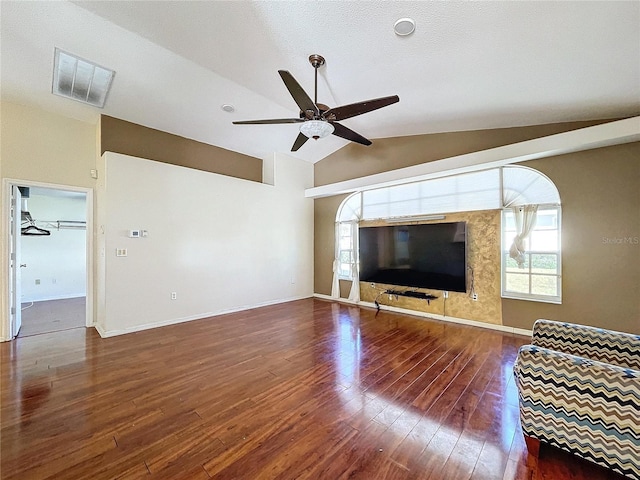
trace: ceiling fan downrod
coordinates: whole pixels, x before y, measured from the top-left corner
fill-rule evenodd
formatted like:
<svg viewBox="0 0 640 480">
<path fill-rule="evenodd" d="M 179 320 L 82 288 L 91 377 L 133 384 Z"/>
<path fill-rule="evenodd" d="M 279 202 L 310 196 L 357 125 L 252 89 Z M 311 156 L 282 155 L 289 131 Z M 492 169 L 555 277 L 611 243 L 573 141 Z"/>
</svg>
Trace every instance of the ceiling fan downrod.
<svg viewBox="0 0 640 480">
<path fill-rule="evenodd" d="M 314 102 L 317 106 L 317 81 L 318 71 L 319 67 L 325 64 L 325 58 L 318 54 L 313 54 L 309 56 L 309 61 L 313 67 L 315 71 L 314 97 Z"/>
</svg>

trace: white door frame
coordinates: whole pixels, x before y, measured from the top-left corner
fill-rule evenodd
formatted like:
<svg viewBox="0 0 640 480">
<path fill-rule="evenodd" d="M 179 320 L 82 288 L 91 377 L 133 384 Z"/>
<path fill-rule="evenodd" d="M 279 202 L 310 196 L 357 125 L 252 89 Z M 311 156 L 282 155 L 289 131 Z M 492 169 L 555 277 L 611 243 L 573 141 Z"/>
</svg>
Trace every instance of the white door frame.
<svg viewBox="0 0 640 480">
<path fill-rule="evenodd" d="M 14 186 L 47 188 L 86 194 L 86 311 L 85 315 L 87 328 L 95 325 L 94 310 L 94 263 L 93 259 L 94 237 L 94 227 L 93 188 L 63 185 L 25 180 L 5 178 L 2 183 L 2 205 L 0 221 L 0 230 L 2 237 L 2 273 L 2 277 L 0 297 L 0 341 L 12 340 L 11 333 L 11 323 L 9 289 L 9 282 L 11 271 L 9 257 L 11 248 L 9 235 L 10 221 L 10 211 L 11 187 Z"/>
<path fill-rule="evenodd" d="M 21 325 L 21 297 L 22 286 L 21 275 L 22 262 L 21 251 L 21 225 L 22 197 L 20 187 L 15 187 L 11 186 L 11 200 L 10 209 L 11 213 L 9 223 L 9 248 L 10 256 L 9 260 L 10 270 L 9 286 L 10 328 L 10 336 L 14 337 L 18 335 Z"/>
</svg>

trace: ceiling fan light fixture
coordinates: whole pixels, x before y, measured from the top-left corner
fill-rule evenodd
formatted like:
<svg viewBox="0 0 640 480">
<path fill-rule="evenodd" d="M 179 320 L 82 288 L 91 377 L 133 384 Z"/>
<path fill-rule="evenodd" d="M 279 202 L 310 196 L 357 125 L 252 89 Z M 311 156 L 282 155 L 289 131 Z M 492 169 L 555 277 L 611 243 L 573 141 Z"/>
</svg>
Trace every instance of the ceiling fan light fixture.
<svg viewBox="0 0 640 480">
<path fill-rule="evenodd" d="M 397 36 L 407 36 L 412 34 L 415 30 L 416 25 L 414 20 L 411 18 L 401 18 L 395 22 L 394 26 L 394 30 Z"/>
<path fill-rule="evenodd" d="M 300 127 L 300 132 L 306 136 L 306 137 L 316 139 L 325 137 L 333 133 L 335 129 L 333 125 L 327 121 L 319 120 L 308 120 L 303 123 Z"/>
</svg>

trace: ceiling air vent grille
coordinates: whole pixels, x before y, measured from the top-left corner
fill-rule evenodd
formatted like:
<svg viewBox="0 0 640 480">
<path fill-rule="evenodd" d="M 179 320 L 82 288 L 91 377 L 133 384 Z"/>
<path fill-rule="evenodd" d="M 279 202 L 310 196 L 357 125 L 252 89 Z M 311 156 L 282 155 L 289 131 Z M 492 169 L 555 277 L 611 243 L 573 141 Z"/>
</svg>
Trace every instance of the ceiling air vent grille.
<svg viewBox="0 0 640 480">
<path fill-rule="evenodd" d="M 103 109 L 115 72 L 62 50 L 55 48 L 53 79 L 52 93 Z"/>
</svg>

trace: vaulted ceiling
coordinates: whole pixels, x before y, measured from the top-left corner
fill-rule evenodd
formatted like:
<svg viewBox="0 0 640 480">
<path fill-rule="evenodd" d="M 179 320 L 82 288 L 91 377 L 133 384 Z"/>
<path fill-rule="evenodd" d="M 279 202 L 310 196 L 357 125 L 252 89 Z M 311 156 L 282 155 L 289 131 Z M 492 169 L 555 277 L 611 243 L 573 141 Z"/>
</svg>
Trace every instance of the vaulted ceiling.
<svg viewBox="0 0 640 480">
<path fill-rule="evenodd" d="M 96 122 L 101 113 L 260 158 L 275 152 L 289 152 L 298 132 L 299 125 L 232 126 L 234 120 L 295 117 L 299 111 L 276 70 L 289 70 L 312 98 L 314 73 L 307 56 L 317 52 L 328 61 L 319 71 L 318 101 L 331 107 L 389 95 L 399 94 L 400 103 L 342 122 L 347 126 L 375 142 L 376 138 L 638 115 L 640 111 L 640 2 L 393 2 L 377 0 L 368 2 L 97 1 L 1 2 L 1 99 L 31 105 L 87 122 Z M 55 46 L 116 71 L 113 87 L 103 111 L 51 94 L 53 55 Z M 347 144 L 346 140 L 333 136 L 306 144 L 292 156 L 314 163 Z M 405 37 L 395 36 L 392 25 L 401 17 L 412 17 L 416 23 L 415 34 Z M 223 112 L 221 104 L 234 105 L 234 113 Z"/>
</svg>

